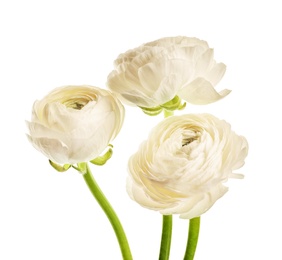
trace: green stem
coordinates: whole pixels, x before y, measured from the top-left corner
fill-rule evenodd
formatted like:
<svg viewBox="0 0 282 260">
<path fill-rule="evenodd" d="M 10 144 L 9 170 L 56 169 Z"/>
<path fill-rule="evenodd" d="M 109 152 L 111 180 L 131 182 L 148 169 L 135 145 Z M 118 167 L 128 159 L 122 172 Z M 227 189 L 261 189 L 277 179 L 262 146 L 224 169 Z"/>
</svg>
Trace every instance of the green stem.
<svg viewBox="0 0 282 260">
<path fill-rule="evenodd" d="M 200 225 L 200 217 L 195 217 L 197 218 L 190 219 L 189 228 L 189 232 L 187 244 L 184 260 L 193 260 L 194 258 L 195 253 L 197 245 L 199 235 Z"/>
<path fill-rule="evenodd" d="M 172 111 L 164 109 L 164 117 L 166 118 L 170 116 L 174 115 L 174 111 Z"/>
<path fill-rule="evenodd" d="M 127 239 L 127 238 L 124 231 L 122 226 L 115 212 L 110 204 L 101 190 L 93 177 L 89 168 L 88 164 L 86 162 L 86 173 L 82 175 L 91 192 L 101 207 L 108 218 L 115 232 L 117 239 L 119 243 L 120 249 L 124 260 L 131 260 L 133 259 L 131 253 Z"/>
<path fill-rule="evenodd" d="M 171 241 L 172 229 L 172 215 L 163 215 L 162 235 L 159 257 L 159 260 L 168 260 L 169 258 Z"/>
<path fill-rule="evenodd" d="M 162 235 L 161 239 L 161 243 L 159 256 L 159 260 L 168 260 L 169 258 L 171 242 L 172 230 L 172 215 L 163 215 Z M 172 111 L 164 109 L 164 117 L 166 118 L 173 115 L 175 113 Z"/>
</svg>

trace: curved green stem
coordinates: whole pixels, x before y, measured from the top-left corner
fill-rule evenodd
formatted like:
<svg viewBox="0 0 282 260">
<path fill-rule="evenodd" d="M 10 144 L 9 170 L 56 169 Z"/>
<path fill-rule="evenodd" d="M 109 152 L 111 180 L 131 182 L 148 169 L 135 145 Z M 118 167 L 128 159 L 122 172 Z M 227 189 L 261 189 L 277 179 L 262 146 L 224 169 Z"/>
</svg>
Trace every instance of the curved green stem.
<svg viewBox="0 0 282 260">
<path fill-rule="evenodd" d="M 82 175 L 91 192 L 101 207 L 108 218 L 114 230 L 119 243 L 120 249 L 124 260 L 131 260 L 133 259 L 131 253 L 127 239 L 127 238 L 124 231 L 122 226 L 115 212 L 110 204 L 101 190 L 93 177 L 89 168 L 88 164 L 86 162 L 86 173 Z"/>
<path fill-rule="evenodd" d="M 193 260 L 194 258 L 195 253 L 197 245 L 199 235 L 200 225 L 200 217 L 195 217 L 197 218 L 190 219 L 189 228 L 189 232 L 187 244 L 184 260 Z"/>
<path fill-rule="evenodd" d="M 168 260 L 169 258 L 171 241 L 172 229 L 172 215 L 163 215 L 162 235 L 159 257 L 159 260 Z"/>
</svg>

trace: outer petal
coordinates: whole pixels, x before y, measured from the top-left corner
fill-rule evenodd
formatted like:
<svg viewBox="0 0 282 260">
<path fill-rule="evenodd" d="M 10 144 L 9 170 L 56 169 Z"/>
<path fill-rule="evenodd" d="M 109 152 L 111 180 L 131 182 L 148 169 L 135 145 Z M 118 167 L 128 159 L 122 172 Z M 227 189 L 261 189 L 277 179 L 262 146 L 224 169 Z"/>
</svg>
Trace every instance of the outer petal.
<svg viewBox="0 0 282 260">
<path fill-rule="evenodd" d="M 209 72 L 207 72 L 205 76 L 208 81 L 214 86 L 216 86 L 220 80 L 221 80 L 225 73 L 226 69 L 226 65 L 222 63 L 218 63 L 214 65 L 213 64 L 212 70 L 211 68 Z"/>
<path fill-rule="evenodd" d="M 179 97 L 180 97 L 188 102 L 192 104 L 199 105 L 209 104 L 210 103 L 215 102 L 223 98 L 228 95 L 231 91 L 231 90 L 226 89 L 219 92 L 216 91 L 211 83 L 202 78 L 198 78 L 181 89 L 178 93 Z"/>
<path fill-rule="evenodd" d="M 180 212 L 180 218 L 187 219 L 191 219 L 193 218 L 201 215 L 211 208 L 215 202 L 225 194 L 228 190 L 229 189 L 221 184 L 220 184 L 215 187 L 211 189 L 208 193 L 204 195 L 203 199 L 194 205 L 194 207 L 185 213 L 181 214 Z M 185 210 L 182 211 L 185 212 Z"/>
<path fill-rule="evenodd" d="M 103 118 L 99 123 L 98 128 L 91 130 L 91 126 L 88 132 L 88 134 L 84 136 L 82 135 L 73 139 L 71 148 L 72 152 L 71 157 L 74 161 L 89 161 L 97 157 L 105 150 L 112 138 L 113 134 L 113 130 L 115 122 L 115 117 L 114 112 L 109 112 L 108 115 Z"/>
<path fill-rule="evenodd" d="M 190 47 L 201 45 L 203 48 L 208 48 L 208 46 L 207 42 L 194 37 L 176 36 L 178 37 L 165 37 L 145 44 L 145 46 L 156 46 L 169 47 L 173 45 L 187 46 Z"/>
<path fill-rule="evenodd" d="M 183 59 L 173 59 L 167 60 L 163 58 L 160 60 L 156 61 L 153 63 L 149 63 L 139 69 L 139 78 L 142 85 L 145 90 L 149 93 L 147 97 L 153 97 L 154 103 L 149 107 L 159 106 L 157 105 L 163 104 L 171 100 L 176 94 L 183 84 L 190 80 L 190 79 L 193 74 L 193 70 L 190 62 Z"/>
<path fill-rule="evenodd" d="M 53 161 L 59 163 L 59 164 L 74 163 L 69 161 L 69 150 L 67 146 L 63 143 L 60 141 L 55 139 L 41 138 L 33 138 L 32 136 L 28 135 L 27 136 L 29 140 L 36 149 L 41 152 L 48 158 Z"/>
</svg>

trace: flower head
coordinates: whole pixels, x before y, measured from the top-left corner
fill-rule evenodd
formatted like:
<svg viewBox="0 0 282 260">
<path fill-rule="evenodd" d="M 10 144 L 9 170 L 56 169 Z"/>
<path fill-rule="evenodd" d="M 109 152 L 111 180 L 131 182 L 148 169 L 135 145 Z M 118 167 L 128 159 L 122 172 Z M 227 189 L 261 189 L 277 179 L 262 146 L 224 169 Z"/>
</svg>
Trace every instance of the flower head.
<svg viewBox="0 0 282 260">
<path fill-rule="evenodd" d="M 99 156 L 119 132 L 122 126 L 124 117 L 124 108 L 118 99 L 108 91 L 95 87 L 83 85 L 84 86 L 66 86 L 55 89 L 42 99 L 34 103 L 33 108 L 31 121 L 27 123 L 29 130 L 28 138 L 35 148 L 41 152 L 52 161 L 62 164 L 71 164 L 89 161 Z"/>
<path fill-rule="evenodd" d="M 248 145 L 245 138 L 234 133 L 231 129 L 229 124 L 209 114 L 188 114 L 186 115 L 169 117 L 157 125 L 152 131 L 146 141 L 142 143 L 138 151 L 130 158 L 129 165 L 128 192 L 132 199 L 147 208 L 158 211 L 164 215 L 179 214 L 183 218 L 193 218 L 199 216 L 209 209 L 215 202 L 218 199 L 225 194 L 228 189 L 222 184 L 230 178 L 239 178 L 243 176 L 233 173 L 233 171 L 243 166 L 248 150 Z"/>
<path fill-rule="evenodd" d="M 231 92 L 225 89 L 219 93 L 214 89 L 215 85 L 220 81 L 225 72 L 226 66 L 222 63 L 217 63 L 213 57 L 213 49 L 209 48 L 207 42 L 194 38 L 182 37 L 168 37 L 144 44 L 137 48 L 130 50 L 120 55 L 115 61 L 115 69 L 108 75 L 108 87 L 114 92 L 118 93 L 123 101 L 131 105 L 136 105 L 141 107 L 145 112 L 147 108 L 154 109 L 157 113 L 162 109 L 162 105 L 178 97 L 192 104 L 206 104 L 214 102 L 224 97 Z M 183 104 L 178 104 L 181 109 Z"/>
</svg>

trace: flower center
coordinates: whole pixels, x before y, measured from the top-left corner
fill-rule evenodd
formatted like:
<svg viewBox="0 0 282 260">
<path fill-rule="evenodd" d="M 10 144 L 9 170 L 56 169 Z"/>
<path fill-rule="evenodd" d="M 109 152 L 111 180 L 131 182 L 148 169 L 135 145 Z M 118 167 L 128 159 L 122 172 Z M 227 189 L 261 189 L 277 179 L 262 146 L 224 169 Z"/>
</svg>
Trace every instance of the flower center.
<svg viewBox="0 0 282 260">
<path fill-rule="evenodd" d="M 199 139 L 200 135 L 200 133 L 196 131 L 189 130 L 185 130 L 182 134 L 183 138 L 182 139 L 182 147 L 186 146 L 195 141 Z"/>
<path fill-rule="evenodd" d="M 73 105 L 72 103 L 70 107 L 74 109 L 80 110 L 88 103 L 83 103 L 85 104 L 78 102 L 74 102 Z"/>
<path fill-rule="evenodd" d="M 92 100 L 82 99 L 79 100 L 75 99 L 70 99 L 62 103 L 66 106 L 66 107 L 78 110 L 80 110 Z"/>
<path fill-rule="evenodd" d="M 183 139 L 182 142 L 182 147 L 188 145 L 194 141 L 198 139 L 198 137 L 192 137 L 194 138 Z"/>
</svg>

